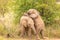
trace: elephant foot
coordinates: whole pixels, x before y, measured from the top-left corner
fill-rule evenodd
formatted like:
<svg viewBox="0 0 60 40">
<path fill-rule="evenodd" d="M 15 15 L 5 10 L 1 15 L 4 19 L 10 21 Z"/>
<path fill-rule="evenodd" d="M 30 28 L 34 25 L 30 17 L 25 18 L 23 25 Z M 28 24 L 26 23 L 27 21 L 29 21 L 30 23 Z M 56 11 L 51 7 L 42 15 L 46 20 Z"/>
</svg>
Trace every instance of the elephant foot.
<svg viewBox="0 0 60 40">
<path fill-rule="evenodd" d="M 39 36 L 37 39 L 36 37 L 36 40 L 40 40 Z"/>
<path fill-rule="evenodd" d="M 46 40 L 47 38 L 48 37 L 43 37 L 43 40 Z"/>
<path fill-rule="evenodd" d="M 37 40 L 40 40 L 40 38 L 37 38 Z"/>
</svg>

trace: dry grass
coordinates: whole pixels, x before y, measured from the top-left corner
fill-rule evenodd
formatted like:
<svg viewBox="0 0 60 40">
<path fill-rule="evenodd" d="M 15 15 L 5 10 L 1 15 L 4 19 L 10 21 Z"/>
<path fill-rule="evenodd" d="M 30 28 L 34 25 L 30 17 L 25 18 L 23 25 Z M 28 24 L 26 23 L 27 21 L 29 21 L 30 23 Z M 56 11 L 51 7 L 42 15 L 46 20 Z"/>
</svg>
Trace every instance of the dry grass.
<svg viewBox="0 0 60 40">
<path fill-rule="evenodd" d="M 0 40 L 30 40 L 27 38 L 6 38 L 2 36 L 0 36 Z M 44 40 L 60 40 L 60 38 L 47 38 Z M 34 40 L 36 39 L 31 39 Z M 43 40 L 42 38 L 41 40 Z"/>
</svg>

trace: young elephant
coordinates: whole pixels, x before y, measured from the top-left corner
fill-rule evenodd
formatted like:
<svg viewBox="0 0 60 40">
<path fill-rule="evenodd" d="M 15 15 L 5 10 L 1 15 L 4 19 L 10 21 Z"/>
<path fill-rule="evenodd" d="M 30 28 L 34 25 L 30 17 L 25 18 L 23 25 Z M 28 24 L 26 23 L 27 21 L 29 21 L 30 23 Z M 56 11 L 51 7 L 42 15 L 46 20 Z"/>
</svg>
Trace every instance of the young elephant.
<svg viewBox="0 0 60 40">
<path fill-rule="evenodd" d="M 30 18 L 26 13 L 21 17 L 20 21 L 21 33 L 20 37 L 21 36 L 23 36 L 26 31 L 25 28 L 29 27 L 27 28 L 29 28 L 28 31 L 28 36 L 31 37 L 31 30 L 33 30 L 36 35 L 36 30 L 34 26 L 34 22 L 33 22 L 32 18 Z"/>
<path fill-rule="evenodd" d="M 37 33 L 38 34 L 40 33 L 43 39 L 44 37 L 45 25 L 40 15 L 39 16 L 39 12 L 35 9 L 29 9 L 27 12 L 30 17 L 34 20 L 35 26 Z M 39 35 L 38 36 L 39 39 Z"/>
</svg>

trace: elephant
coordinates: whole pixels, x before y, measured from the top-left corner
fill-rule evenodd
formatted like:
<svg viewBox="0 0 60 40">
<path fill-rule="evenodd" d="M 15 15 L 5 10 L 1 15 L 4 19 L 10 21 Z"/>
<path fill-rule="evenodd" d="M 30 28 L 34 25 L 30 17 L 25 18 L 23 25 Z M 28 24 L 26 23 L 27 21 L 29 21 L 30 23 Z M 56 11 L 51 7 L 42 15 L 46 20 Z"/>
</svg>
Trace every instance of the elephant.
<svg viewBox="0 0 60 40">
<path fill-rule="evenodd" d="M 44 32 L 46 31 L 44 22 L 40 15 L 39 16 L 39 12 L 35 9 L 29 9 L 27 12 L 28 15 L 33 19 L 35 28 L 36 28 L 36 31 L 38 35 L 38 39 L 39 38 L 39 34 L 41 34 L 41 36 L 44 40 L 45 36 L 44 38 Z"/>
<path fill-rule="evenodd" d="M 24 13 L 20 20 L 20 22 L 21 34 L 20 36 L 23 37 L 25 32 L 26 32 L 25 28 L 29 29 L 28 30 L 27 33 L 28 31 L 28 36 L 31 37 L 31 30 L 33 30 L 34 34 L 37 36 L 36 30 L 34 26 L 34 20 L 33 22 L 32 18 L 29 17 L 27 13 Z"/>
</svg>

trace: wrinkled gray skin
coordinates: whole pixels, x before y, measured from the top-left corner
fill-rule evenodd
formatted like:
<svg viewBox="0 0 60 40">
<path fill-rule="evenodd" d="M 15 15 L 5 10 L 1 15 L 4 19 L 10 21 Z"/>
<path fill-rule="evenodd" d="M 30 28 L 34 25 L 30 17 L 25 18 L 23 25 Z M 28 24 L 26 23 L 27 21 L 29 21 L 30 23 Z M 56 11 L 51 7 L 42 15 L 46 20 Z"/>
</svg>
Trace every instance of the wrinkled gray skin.
<svg viewBox="0 0 60 40">
<path fill-rule="evenodd" d="M 27 12 L 28 15 L 33 19 L 35 26 L 37 33 L 38 34 L 40 33 L 43 39 L 44 37 L 45 25 L 40 15 L 39 16 L 39 12 L 35 9 L 29 9 Z M 39 35 L 38 36 L 39 39 Z"/>
<path fill-rule="evenodd" d="M 33 22 L 32 18 L 30 18 L 25 12 L 24 15 L 21 17 L 20 22 L 21 31 L 21 35 L 19 36 L 23 36 L 26 31 L 25 28 L 29 27 L 27 28 L 29 28 L 28 31 L 28 36 L 31 37 L 31 30 L 33 30 L 33 31 L 36 35 L 36 30 L 34 26 L 34 20 Z"/>
</svg>

